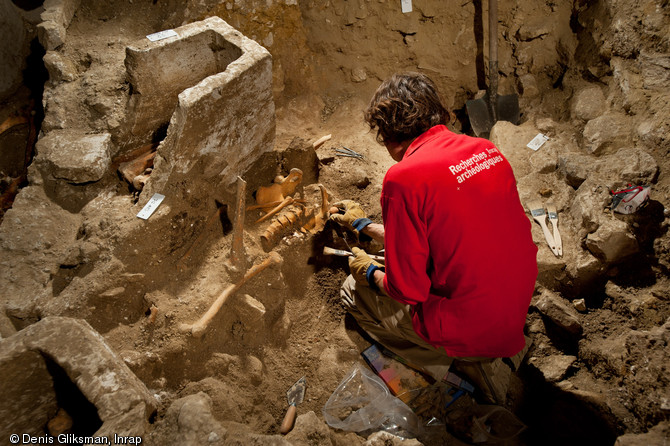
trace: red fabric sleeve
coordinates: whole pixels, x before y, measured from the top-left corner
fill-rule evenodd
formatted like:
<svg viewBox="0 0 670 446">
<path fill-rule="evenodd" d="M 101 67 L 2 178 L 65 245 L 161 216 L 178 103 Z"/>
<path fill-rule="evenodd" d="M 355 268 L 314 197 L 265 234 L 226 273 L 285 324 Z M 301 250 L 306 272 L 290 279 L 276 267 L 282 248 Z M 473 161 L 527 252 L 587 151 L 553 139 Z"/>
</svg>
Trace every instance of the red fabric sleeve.
<svg viewBox="0 0 670 446">
<path fill-rule="evenodd" d="M 425 223 L 415 216 L 420 214 L 414 209 L 418 206 L 392 182 L 385 182 L 381 202 L 385 233 L 386 267 L 384 286 L 389 296 L 402 303 L 413 305 L 427 301 L 431 283 L 428 273 L 429 249 Z"/>
</svg>

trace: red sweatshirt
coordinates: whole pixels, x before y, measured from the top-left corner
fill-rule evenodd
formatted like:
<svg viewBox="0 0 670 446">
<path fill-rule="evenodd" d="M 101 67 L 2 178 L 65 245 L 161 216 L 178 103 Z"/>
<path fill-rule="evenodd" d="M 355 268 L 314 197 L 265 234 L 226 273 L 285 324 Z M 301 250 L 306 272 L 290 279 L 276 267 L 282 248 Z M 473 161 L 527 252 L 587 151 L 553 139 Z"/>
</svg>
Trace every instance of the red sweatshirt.
<svg viewBox="0 0 670 446">
<path fill-rule="evenodd" d="M 524 346 L 523 329 L 537 274 L 536 248 L 531 235 L 531 224 L 520 202 L 513 172 L 509 163 L 489 140 L 451 133 L 443 124 L 432 128 L 413 141 L 401 161 L 390 168 L 384 178 L 381 201 L 385 232 L 386 273 L 384 285 L 390 297 L 413 306 L 413 325 L 416 332 L 431 345 L 444 347 L 450 356 L 508 357 L 517 354 Z"/>
</svg>

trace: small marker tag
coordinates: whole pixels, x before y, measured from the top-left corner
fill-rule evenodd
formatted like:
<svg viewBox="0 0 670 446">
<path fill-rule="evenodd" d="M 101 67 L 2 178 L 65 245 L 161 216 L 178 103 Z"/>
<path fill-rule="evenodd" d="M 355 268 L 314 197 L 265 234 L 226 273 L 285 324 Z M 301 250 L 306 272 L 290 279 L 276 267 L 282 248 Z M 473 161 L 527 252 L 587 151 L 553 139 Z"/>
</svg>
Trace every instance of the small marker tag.
<svg viewBox="0 0 670 446">
<path fill-rule="evenodd" d="M 142 209 L 136 216 L 142 219 L 147 220 L 159 206 L 165 197 L 163 194 L 155 193 Z"/>
<path fill-rule="evenodd" d="M 538 133 L 527 145 L 527 147 L 535 151 L 536 151 L 550 138 L 545 135 L 541 133 Z"/>
<path fill-rule="evenodd" d="M 156 41 L 161 40 L 166 38 L 178 36 L 178 34 L 172 29 L 168 29 L 170 30 L 166 30 L 151 34 L 146 36 L 146 38 L 153 42 Z"/>
<path fill-rule="evenodd" d="M 407 13 L 412 12 L 412 0 L 401 0 L 401 3 L 402 13 Z"/>
</svg>

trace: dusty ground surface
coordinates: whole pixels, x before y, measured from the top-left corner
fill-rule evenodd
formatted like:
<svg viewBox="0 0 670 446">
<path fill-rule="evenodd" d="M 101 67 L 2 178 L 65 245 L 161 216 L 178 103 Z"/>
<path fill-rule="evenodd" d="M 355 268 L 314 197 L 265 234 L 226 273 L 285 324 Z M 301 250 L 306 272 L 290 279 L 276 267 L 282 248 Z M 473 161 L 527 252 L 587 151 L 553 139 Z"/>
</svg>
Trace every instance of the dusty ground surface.
<svg viewBox="0 0 670 446">
<path fill-rule="evenodd" d="M 667 233 L 670 192 L 669 92 L 669 19 L 667 1 L 563 1 L 524 5 L 500 1 L 500 93 L 520 92 L 521 125 L 498 124 L 491 137 L 514 166 L 522 201 L 552 198 L 558 207 L 565 254 L 557 259 L 548 249 L 538 225 L 533 225 L 541 273 L 526 328 L 534 344 L 513 383 L 506 404 L 528 427 L 518 444 L 612 444 L 616 440 L 658 444 L 669 437 L 667 420 L 670 409 L 668 370 L 670 244 Z M 328 225 L 320 234 L 290 234 L 274 248 L 285 261 L 254 278 L 229 300 L 201 339 L 179 331 L 180 325 L 195 322 L 226 287 L 240 278 L 228 265 L 231 246 L 230 224 L 204 225 L 218 198 L 228 205 L 227 217 L 234 219 L 234 191 L 212 191 L 212 196 L 169 201 L 145 224 L 137 222 L 137 195 L 112 171 L 77 197 L 59 195 L 34 171 L 2 222 L 3 298 L 7 313 L 18 330 L 50 314 L 86 319 L 158 399 L 161 406 L 145 439 L 150 444 L 282 444 L 277 432 L 287 406 L 285 392 L 301 375 L 307 378 L 307 394 L 297 413 L 306 414 L 286 440 L 295 444 L 363 444 L 367 438 L 327 429 L 320 411 L 368 343 L 338 303 L 339 286 L 348 273 L 345 259 L 320 254 L 323 246 L 344 247 Z M 397 70 L 421 70 L 434 78 L 459 119 L 450 125 L 456 131 L 470 132 L 464 103 L 485 86 L 486 6 L 478 3 L 415 1 L 413 13 L 402 15 L 395 2 L 177 2 L 155 1 L 82 2 L 67 29 L 67 40 L 57 51 L 67 63 L 45 84 L 43 133 L 64 128 L 111 132 L 118 158 L 135 148 L 124 146 L 124 116 L 128 85 L 123 64 L 126 46 L 150 33 L 217 15 L 270 50 L 273 56 L 273 84 L 277 114 L 276 151 L 263 157 L 243 176 L 250 183 L 245 203 L 252 206 L 254 190 L 297 166 L 305 172 L 300 193 L 312 206 L 321 204 L 316 183 L 324 185 L 332 201 L 347 198 L 359 201 L 372 219 L 381 222 L 379 196 L 383 174 L 393 162 L 362 122 L 362 109 L 380 81 Z M 628 182 L 651 185 L 651 202 L 640 213 L 625 217 L 609 212 L 609 190 L 623 188 Z M 266 257 L 259 238 L 267 224 L 255 224 L 259 211 L 247 212 L 244 239 L 248 266 Z M 199 422 L 184 420 L 184 399 L 200 393 L 203 414 Z M 5 100 L 0 121 L 27 104 L 26 92 Z M 540 131 L 551 138 L 537 153 L 524 146 Z M 426 444 L 460 444 L 441 429 L 436 438 L 419 438 Z M 364 154 L 364 160 L 334 156 L 341 145 Z M 327 133 L 333 136 L 314 151 L 310 144 Z M 584 308 L 572 303 L 583 298 Z"/>
</svg>

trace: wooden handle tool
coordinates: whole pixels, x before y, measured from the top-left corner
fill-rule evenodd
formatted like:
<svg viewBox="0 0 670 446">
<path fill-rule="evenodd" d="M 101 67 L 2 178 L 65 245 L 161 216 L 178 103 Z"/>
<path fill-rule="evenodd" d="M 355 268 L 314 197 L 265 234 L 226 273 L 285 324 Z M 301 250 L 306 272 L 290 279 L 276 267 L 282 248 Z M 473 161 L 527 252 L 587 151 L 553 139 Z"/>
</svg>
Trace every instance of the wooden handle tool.
<svg viewBox="0 0 670 446">
<path fill-rule="evenodd" d="M 556 244 L 553 236 L 549 230 L 546 224 L 546 215 L 544 207 L 540 201 L 534 200 L 527 204 L 529 210 L 532 216 L 540 225 L 543 231 L 546 240 L 553 254 L 557 256 L 559 255 L 556 249 Z"/>
<path fill-rule="evenodd" d="M 547 203 L 546 206 L 548 218 L 552 225 L 553 231 L 553 236 L 555 244 L 556 250 L 558 256 L 562 256 L 562 241 L 560 233 L 558 227 L 558 212 L 556 207 L 554 203 Z"/>
</svg>

